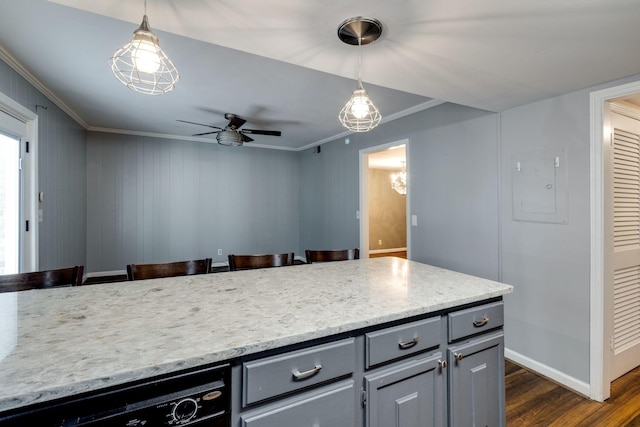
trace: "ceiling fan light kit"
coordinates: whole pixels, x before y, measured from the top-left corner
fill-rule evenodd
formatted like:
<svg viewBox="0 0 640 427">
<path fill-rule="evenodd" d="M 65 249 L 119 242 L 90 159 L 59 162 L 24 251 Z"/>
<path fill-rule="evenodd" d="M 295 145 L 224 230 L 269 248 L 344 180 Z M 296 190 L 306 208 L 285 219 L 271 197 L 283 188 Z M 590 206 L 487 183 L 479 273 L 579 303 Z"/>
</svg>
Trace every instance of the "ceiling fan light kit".
<svg viewBox="0 0 640 427">
<path fill-rule="evenodd" d="M 216 139 L 218 144 L 226 146 L 239 146 L 243 145 L 243 140 L 242 136 L 239 132 L 223 130 L 216 134 Z"/>
<path fill-rule="evenodd" d="M 376 127 L 380 122 L 382 117 L 378 109 L 372 102 L 362 84 L 361 75 L 361 47 L 377 40 L 382 33 L 382 25 L 378 20 L 368 18 L 356 17 L 345 20 L 338 28 L 338 37 L 345 43 L 351 45 L 357 45 L 359 49 L 358 74 L 357 86 L 349 100 L 339 113 L 339 119 L 342 125 L 348 129 L 355 132 L 366 132 Z"/>
<path fill-rule="evenodd" d="M 134 33 L 133 40 L 115 52 L 109 63 L 116 78 L 130 89 L 143 94 L 154 95 L 164 94 L 173 90 L 179 79 L 179 74 L 174 64 L 160 47 L 158 37 L 151 32 L 146 13 L 146 0 L 145 1 L 145 12 L 141 25 Z"/>
<path fill-rule="evenodd" d="M 217 130 L 194 134 L 191 136 L 200 136 L 216 134 L 216 140 L 220 145 L 229 146 L 241 146 L 246 142 L 251 142 L 255 140 L 247 135 L 248 134 L 274 136 L 281 136 L 281 131 L 249 129 L 240 129 L 246 122 L 246 120 L 232 113 L 225 113 L 224 117 L 229 121 L 225 128 L 217 126 L 205 124 L 182 120 L 176 120 L 185 123 L 208 127 Z"/>
</svg>

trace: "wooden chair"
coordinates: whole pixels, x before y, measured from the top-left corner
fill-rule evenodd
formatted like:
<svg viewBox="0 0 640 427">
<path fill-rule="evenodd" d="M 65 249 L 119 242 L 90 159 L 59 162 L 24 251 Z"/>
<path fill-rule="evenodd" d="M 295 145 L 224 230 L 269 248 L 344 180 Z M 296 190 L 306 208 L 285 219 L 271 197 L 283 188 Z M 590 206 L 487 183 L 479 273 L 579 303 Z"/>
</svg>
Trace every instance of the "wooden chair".
<svg viewBox="0 0 640 427">
<path fill-rule="evenodd" d="M 7 275 L 0 275 L 0 292 L 8 292 L 21 291 L 33 289 L 40 289 L 69 286 L 78 286 L 82 284 L 84 266 L 76 266 L 67 268 L 35 272 L 22 273 Z"/>
<path fill-rule="evenodd" d="M 228 256 L 229 264 L 229 270 L 232 271 L 276 267 L 289 266 L 293 265 L 294 253 L 293 253 L 254 255 L 236 255 L 232 254 Z"/>
<path fill-rule="evenodd" d="M 310 264 L 316 262 L 328 262 L 332 261 L 355 260 L 359 259 L 359 248 L 354 249 L 338 250 L 305 250 L 305 254 L 307 263 Z"/>
<path fill-rule="evenodd" d="M 192 275 L 209 273 L 211 268 L 212 258 L 206 258 L 204 259 L 164 263 L 142 264 L 131 264 L 127 265 L 127 276 L 128 280 L 138 280 L 158 278 Z"/>
</svg>

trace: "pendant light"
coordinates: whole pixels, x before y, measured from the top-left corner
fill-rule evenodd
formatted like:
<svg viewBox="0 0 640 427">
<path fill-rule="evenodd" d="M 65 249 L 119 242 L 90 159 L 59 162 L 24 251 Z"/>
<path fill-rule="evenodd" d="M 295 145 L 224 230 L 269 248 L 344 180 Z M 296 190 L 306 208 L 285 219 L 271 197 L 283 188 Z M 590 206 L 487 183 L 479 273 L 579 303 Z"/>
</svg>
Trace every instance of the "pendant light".
<svg viewBox="0 0 640 427">
<path fill-rule="evenodd" d="M 339 119 L 342 125 L 348 129 L 355 132 L 366 132 L 376 127 L 380 122 L 382 117 L 379 111 L 369 97 L 367 91 L 363 88 L 361 76 L 362 60 L 362 56 L 361 49 L 363 45 L 368 44 L 378 39 L 382 32 L 382 25 L 379 20 L 359 17 L 355 17 L 345 21 L 338 27 L 338 36 L 344 43 L 358 46 L 359 53 L 358 60 L 358 78 L 356 88 L 349 100 L 339 113 Z"/>
<path fill-rule="evenodd" d="M 137 92 L 150 95 L 164 94 L 174 89 L 176 83 L 179 79 L 179 75 L 175 66 L 160 47 L 158 37 L 151 32 L 146 14 L 147 4 L 145 0 L 144 5 L 145 13 L 140 27 L 135 31 L 132 41 L 116 51 L 109 62 L 114 75 L 129 88 Z"/>
</svg>

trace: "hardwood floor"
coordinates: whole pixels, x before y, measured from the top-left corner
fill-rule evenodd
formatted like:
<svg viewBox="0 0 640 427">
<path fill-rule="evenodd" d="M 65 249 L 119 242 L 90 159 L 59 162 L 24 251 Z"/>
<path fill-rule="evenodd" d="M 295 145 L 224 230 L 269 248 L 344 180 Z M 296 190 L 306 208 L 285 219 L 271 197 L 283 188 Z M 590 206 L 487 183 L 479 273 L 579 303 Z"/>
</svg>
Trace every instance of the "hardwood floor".
<svg viewBox="0 0 640 427">
<path fill-rule="evenodd" d="M 391 252 L 375 254 L 370 253 L 369 256 L 371 258 L 383 257 L 390 256 L 402 258 L 406 259 L 407 257 L 407 252 L 405 251 L 399 251 L 397 252 Z"/>
<path fill-rule="evenodd" d="M 527 427 L 531 426 L 552 427 L 571 427 L 575 426 L 608 427 L 640 426 L 640 368 L 635 369 L 612 383 L 611 398 L 603 403 L 590 400 L 507 360 L 505 367 L 506 399 L 506 418 L 508 427 Z"/>
</svg>

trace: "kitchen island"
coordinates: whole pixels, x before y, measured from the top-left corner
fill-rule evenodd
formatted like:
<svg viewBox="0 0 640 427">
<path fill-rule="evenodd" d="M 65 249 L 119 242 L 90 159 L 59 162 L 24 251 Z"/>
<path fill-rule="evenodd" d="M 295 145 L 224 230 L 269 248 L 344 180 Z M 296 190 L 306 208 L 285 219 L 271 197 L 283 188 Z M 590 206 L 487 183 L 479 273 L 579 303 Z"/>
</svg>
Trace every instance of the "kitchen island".
<svg viewBox="0 0 640 427">
<path fill-rule="evenodd" d="M 0 412 L 198 366 L 237 360 L 251 355 L 425 315 L 497 298 L 512 291 L 512 286 L 410 261 L 390 257 L 213 274 L 0 294 Z"/>
</svg>

